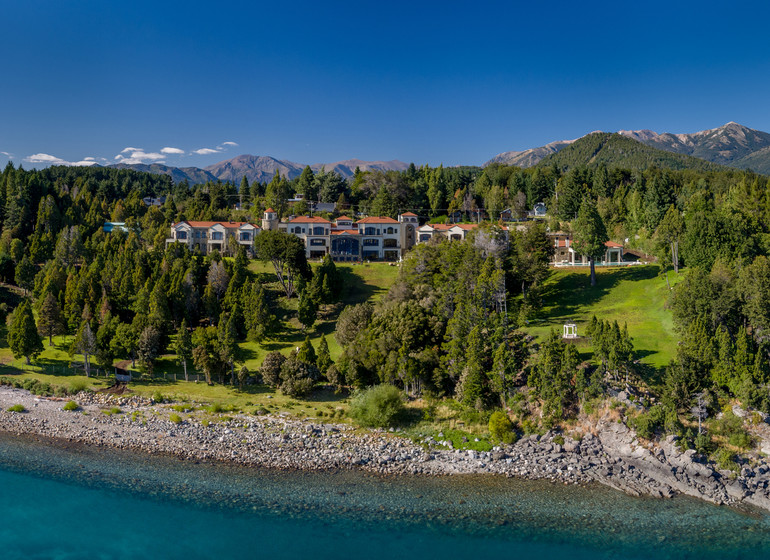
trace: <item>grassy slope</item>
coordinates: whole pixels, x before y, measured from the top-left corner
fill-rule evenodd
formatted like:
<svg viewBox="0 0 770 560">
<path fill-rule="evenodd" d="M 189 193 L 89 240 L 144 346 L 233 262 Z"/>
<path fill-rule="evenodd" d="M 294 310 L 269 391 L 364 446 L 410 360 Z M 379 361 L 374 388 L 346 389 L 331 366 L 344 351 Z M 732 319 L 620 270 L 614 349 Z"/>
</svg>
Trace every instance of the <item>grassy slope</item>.
<svg viewBox="0 0 770 560">
<path fill-rule="evenodd" d="M 597 286 L 591 288 L 588 268 L 582 268 L 566 270 L 558 269 L 554 271 L 545 286 L 544 305 L 540 320 L 531 322 L 526 330 L 541 339 L 554 327 L 560 332 L 564 323 L 577 323 L 579 335 L 584 334 L 586 325 L 594 314 L 601 320 L 617 320 L 621 326 L 626 322 L 637 354 L 642 363 L 657 368 L 665 366 L 675 354 L 677 336 L 674 331 L 671 313 L 664 307 L 669 291 L 664 277 L 660 276 L 658 266 L 635 266 L 630 267 L 607 269 L 597 269 Z M 581 339 L 578 343 L 582 352 L 588 354 L 590 350 L 590 342 Z M 676 281 L 674 273 L 670 271 L 669 278 L 672 283 Z"/>
<path fill-rule="evenodd" d="M 171 395 L 181 400 L 194 400 L 200 402 L 218 402 L 243 407 L 246 403 L 308 414 L 331 407 L 341 398 L 326 390 L 315 391 L 311 398 L 301 404 L 293 404 L 292 399 L 264 387 L 248 387 L 245 393 L 220 385 L 208 386 L 204 383 L 182 382 L 183 368 L 177 364 L 173 355 L 165 355 L 156 361 L 156 375 L 176 374 L 179 380 L 166 379 L 140 380 L 133 383 L 131 388 L 137 393 L 149 396 L 158 391 L 165 395 Z M 336 359 L 342 351 L 333 336 L 338 315 L 345 305 L 377 300 L 385 294 L 398 275 L 398 267 L 383 262 L 357 265 L 341 264 L 337 266 L 346 282 L 341 305 L 328 306 L 319 313 L 320 319 L 308 332 L 316 350 L 322 334 L 326 335 L 332 357 Z M 71 359 L 68 352 L 73 337 L 54 337 L 55 346 L 50 348 L 44 340 L 45 350 L 31 366 L 26 366 L 24 359 L 14 360 L 7 343 L 5 326 L 0 326 L 0 375 L 12 375 L 23 378 L 34 377 L 42 382 L 65 387 L 81 384 L 99 389 L 110 384 L 106 378 L 87 378 L 78 371 L 69 367 Z M 278 319 L 282 319 L 283 331 L 277 338 L 260 344 L 247 342 L 239 344 L 246 366 L 253 371 L 258 368 L 267 352 L 277 350 L 287 354 L 302 343 L 306 335 L 295 317 L 297 300 L 281 301 Z M 276 293 L 281 289 L 271 265 L 254 261 L 250 268 Z M 188 370 L 194 373 L 192 364 L 188 364 Z M 74 361 L 82 361 L 82 356 L 76 356 Z"/>
</svg>

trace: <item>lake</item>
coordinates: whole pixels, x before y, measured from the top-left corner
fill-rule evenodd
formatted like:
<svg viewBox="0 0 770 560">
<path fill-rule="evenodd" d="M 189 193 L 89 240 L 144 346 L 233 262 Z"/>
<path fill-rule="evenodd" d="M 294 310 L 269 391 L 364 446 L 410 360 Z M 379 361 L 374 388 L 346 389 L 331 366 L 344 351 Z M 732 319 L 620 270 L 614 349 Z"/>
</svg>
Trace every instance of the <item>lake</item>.
<svg viewBox="0 0 770 560">
<path fill-rule="evenodd" d="M 355 472 L 282 472 L 219 464 L 197 464 L 176 459 L 0 434 L 0 495 L 2 499 L 1 550 L 4 559 L 120 559 L 154 557 L 166 559 L 229 558 L 301 559 L 489 558 L 496 554 L 518 559 L 568 556 L 570 560 L 586 558 L 762 558 L 770 554 L 770 516 L 759 512 L 742 512 L 684 497 L 668 500 L 630 497 L 598 485 L 577 487 L 488 476 L 424 477 L 381 477 Z"/>
</svg>

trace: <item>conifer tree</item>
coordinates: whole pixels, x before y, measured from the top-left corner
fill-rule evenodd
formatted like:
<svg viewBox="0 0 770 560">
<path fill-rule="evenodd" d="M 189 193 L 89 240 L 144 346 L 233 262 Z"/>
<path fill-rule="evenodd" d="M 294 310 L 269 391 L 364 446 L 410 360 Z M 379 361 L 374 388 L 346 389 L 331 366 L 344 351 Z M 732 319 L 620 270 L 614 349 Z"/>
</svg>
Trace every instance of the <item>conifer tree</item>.
<svg viewBox="0 0 770 560">
<path fill-rule="evenodd" d="M 187 368 L 187 364 L 188 360 L 192 359 L 192 337 L 189 329 L 186 320 L 183 320 L 177 333 L 176 339 L 174 342 L 173 349 L 176 354 L 178 362 L 183 366 L 185 381 L 189 380 Z"/>
<path fill-rule="evenodd" d="M 321 373 L 325 374 L 331 365 L 334 363 L 331 358 L 329 349 L 327 341 L 325 335 L 322 335 L 319 344 L 316 363 Z"/>
<path fill-rule="evenodd" d="M 298 306 L 298 318 L 300 322 L 305 330 L 311 327 L 316 322 L 318 309 L 316 304 L 309 290 L 305 289 L 300 295 Z"/>
<path fill-rule="evenodd" d="M 297 354 L 297 359 L 303 362 L 310 364 L 316 365 L 317 361 L 317 356 L 314 348 L 310 339 L 309 334 L 305 339 Z"/>
<path fill-rule="evenodd" d="M 23 356 L 28 364 L 30 364 L 30 359 L 38 356 L 43 350 L 43 344 L 35 323 L 31 305 L 28 299 L 24 299 L 16 309 L 12 315 L 8 331 L 7 341 L 15 359 L 17 359 Z"/>
<path fill-rule="evenodd" d="M 44 336 L 49 337 L 49 346 L 53 346 L 53 341 L 52 339 L 54 335 L 64 334 L 65 328 L 61 309 L 55 296 L 49 290 L 43 300 L 40 307 L 37 324 L 39 332 Z"/>
<path fill-rule="evenodd" d="M 605 243 L 609 240 L 604 223 L 593 202 L 587 198 L 584 198 L 579 208 L 577 219 L 573 222 L 574 236 L 573 246 L 579 254 L 589 257 L 591 280 L 591 286 L 596 286 L 595 265 L 595 260 L 603 255 L 606 250 Z"/>
</svg>

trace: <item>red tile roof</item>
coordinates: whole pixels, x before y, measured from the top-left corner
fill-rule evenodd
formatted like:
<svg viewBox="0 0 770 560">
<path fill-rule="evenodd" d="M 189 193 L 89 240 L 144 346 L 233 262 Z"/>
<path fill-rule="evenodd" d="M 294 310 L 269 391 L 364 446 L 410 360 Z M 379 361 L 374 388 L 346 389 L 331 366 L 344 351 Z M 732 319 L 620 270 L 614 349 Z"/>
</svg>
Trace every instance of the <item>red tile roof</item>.
<svg viewBox="0 0 770 560">
<path fill-rule="evenodd" d="M 287 223 L 314 223 L 325 224 L 329 225 L 332 223 L 322 218 L 315 216 L 312 217 L 308 216 L 300 216 L 292 219 Z"/>
<path fill-rule="evenodd" d="M 400 223 L 395 220 L 391 218 L 387 217 L 368 217 L 360 220 L 356 223 L 379 223 L 396 224 Z"/>
<path fill-rule="evenodd" d="M 624 246 L 621 244 L 619 244 L 615 242 L 609 241 L 608 241 L 604 244 L 609 248 L 621 248 Z"/>
<path fill-rule="evenodd" d="M 194 228 L 210 228 L 215 225 L 219 224 L 228 229 L 236 229 L 248 224 L 257 227 L 259 227 L 248 222 L 234 222 L 212 221 L 184 221 L 172 225 L 172 227 L 175 227 L 181 223 L 185 223 Z"/>
<path fill-rule="evenodd" d="M 406 212 L 407 213 L 400 214 L 403 216 L 416 217 L 418 216 L 414 213 L 410 212 Z"/>
<path fill-rule="evenodd" d="M 336 221 L 352 221 L 352 218 L 345 216 L 341 216 L 337 218 Z"/>
<path fill-rule="evenodd" d="M 271 208 L 268 208 L 264 211 L 267 213 L 275 213 L 275 210 Z"/>
</svg>

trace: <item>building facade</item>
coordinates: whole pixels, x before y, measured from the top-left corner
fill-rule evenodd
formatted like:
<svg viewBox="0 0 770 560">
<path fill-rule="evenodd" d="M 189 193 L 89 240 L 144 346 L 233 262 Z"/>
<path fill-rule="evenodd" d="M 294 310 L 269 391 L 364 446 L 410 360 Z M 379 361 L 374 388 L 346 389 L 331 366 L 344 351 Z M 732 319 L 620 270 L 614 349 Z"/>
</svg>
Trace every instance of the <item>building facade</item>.
<svg viewBox="0 0 770 560">
<path fill-rule="evenodd" d="M 242 246 L 247 248 L 249 252 L 253 251 L 254 239 L 260 230 L 259 226 L 246 222 L 182 221 L 171 225 L 171 237 L 166 239 L 166 246 L 176 243 L 184 244 L 192 251 L 198 250 L 203 254 L 207 254 L 214 250 L 226 255 L 231 255 L 235 247 Z"/>
</svg>

